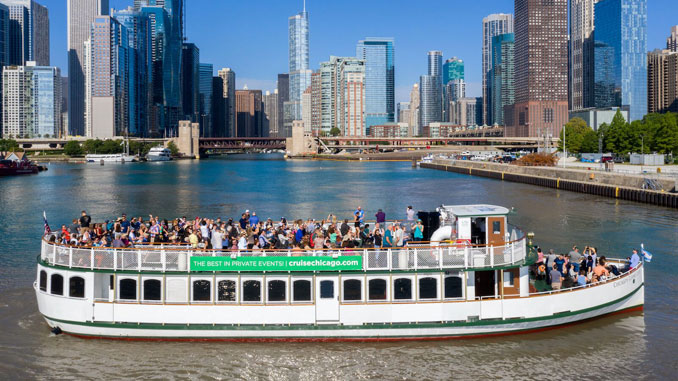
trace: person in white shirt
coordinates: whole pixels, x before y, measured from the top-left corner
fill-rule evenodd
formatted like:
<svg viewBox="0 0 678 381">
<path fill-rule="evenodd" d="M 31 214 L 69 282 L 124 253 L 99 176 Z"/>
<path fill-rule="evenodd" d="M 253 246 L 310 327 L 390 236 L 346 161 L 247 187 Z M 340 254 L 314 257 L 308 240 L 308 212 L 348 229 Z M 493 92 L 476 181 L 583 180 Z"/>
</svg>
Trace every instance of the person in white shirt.
<svg viewBox="0 0 678 381">
<path fill-rule="evenodd" d="M 410 222 L 410 226 L 415 220 L 415 211 L 414 211 L 412 206 L 408 206 L 406 211 L 407 217 L 407 221 Z"/>
</svg>

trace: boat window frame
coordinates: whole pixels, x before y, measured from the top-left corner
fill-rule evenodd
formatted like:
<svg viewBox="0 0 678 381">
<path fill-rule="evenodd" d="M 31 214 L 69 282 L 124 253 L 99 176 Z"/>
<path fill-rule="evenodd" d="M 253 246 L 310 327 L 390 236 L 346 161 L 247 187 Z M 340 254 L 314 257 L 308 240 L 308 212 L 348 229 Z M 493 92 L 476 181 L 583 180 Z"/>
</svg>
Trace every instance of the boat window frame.
<svg viewBox="0 0 678 381">
<path fill-rule="evenodd" d="M 158 277 L 142 277 L 141 282 L 141 301 L 145 303 L 159 303 L 163 302 L 164 287 L 164 283 L 162 278 Z M 160 286 L 159 293 L 159 299 L 156 300 L 152 299 L 146 299 L 146 281 L 155 281 L 159 282 Z"/>
<path fill-rule="evenodd" d="M 417 283 L 414 276 L 393 276 L 392 281 L 392 289 L 391 287 L 392 292 L 391 299 L 394 303 L 403 302 L 407 302 L 414 301 L 416 297 L 417 293 Z M 410 289 L 410 298 L 396 298 L 396 282 L 400 280 L 408 280 Z"/>
<path fill-rule="evenodd" d="M 48 281 L 49 277 L 47 271 L 43 269 L 41 269 L 38 276 L 38 282 L 39 290 L 46 293 L 48 289 Z M 44 278 L 43 280 L 43 276 L 44 274 Z M 43 285 L 43 281 L 44 279 L 44 283 Z"/>
<path fill-rule="evenodd" d="M 240 294 L 240 290 L 238 286 L 239 282 L 237 277 L 219 277 L 219 276 L 215 278 L 214 285 L 214 301 L 218 304 L 234 304 L 238 303 Z M 233 300 L 219 300 L 220 294 L 219 289 L 220 283 L 224 281 L 228 281 L 233 282 L 234 288 L 234 296 Z"/>
<path fill-rule="evenodd" d="M 49 282 L 49 293 L 52 295 L 64 296 L 64 275 L 61 273 L 56 272 L 51 274 L 50 273 Z M 54 292 L 54 281 L 57 277 L 61 279 L 61 285 L 60 287 L 61 289 L 59 293 Z"/>
<path fill-rule="evenodd" d="M 314 302 L 314 283 L 312 277 L 292 277 L 290 281 L 290 296 L 289 300 L 290 300 L 292 304 L 308 304 Z M 309 300 L 295 300 L 295 283 L 298 281 L 304 281 L 308 282 L 309 286 Z"/>
<path fill-rule="evenodd" d="M 240 294 L 240 302 L 243 304 L 264 304 L 264 286 L 263 288 L 264 282 L 263 277 L 257 277 L 249 276 L 247 277 L 241 277 L 240 282 L 241 291 Z M 245 283 L 251 281 L 255 281 L 259 282 L 259 301 L 246 301 L 245 298 L 246 289 L 245 288 Z"/>
<path fill-rule="evenodd" d="M 190 282 L 191 280 L 190 287 L 190 297 L 191 303 L 201 304 L 205 304 L 212 303 L 213 297 L 213 290 L 212 277 L 205 277 L 200 276 L 196 277 L 191 277 Z M 209 296 L 207 300 L 195 300 L 195 290 L 196 282 L 202 282 L 200 281 L 208 283 L 207 289 Z"/>
<path fill-rule="evenodd" d="M 68 294 L 69 298 L 85 299 L 86 295 L 86 281 L 84 277 L 79 275 L 74 275 L 69 277 L 68 288 L 69 289 Z M 80 291 L 82 296 L 74 295 L 73 284 L 72 282 L 77 279 L 81 279 L 82 283 Z"/>
<path fill-rule="evenodd" d="M 366 301 L 373 303 L 386 303 L 390 302 L 390 282 L 388 276 L 373 276 L 371 277 L 367 277 L 366 284 L 367 293 L 366 296 Z M 370 291 L 371 282 L 376 280 L 380 280 L 385 282 L 385 299 L 372 299 Z"/>
<path fill-rule="evenodd" d="M 435 301 L 440 300 L 440 276 L 437 274 L 426 274 L 417 277 L 417 300 L 426 301 Z M 421 298 L 421 281 L 425 279 L 431 279 L 435 280 L 435 298 Z"/>
<path fill-rule="evenodd" d="M 442 281 L 442 296 L 441 294 L 443 300 L 464 300 L 465 296 L 465 279 L 464 274 L 458 272 L 454 273 L 445 274 Z M 461 296 L 455 297 L 447 297 L 446 290 L 446 282 L 448 278 L 457 278 L 460 280 L 460 284 Z"/>
<path fill-rule="evenodd" d="M 289 299 L 289 292 L 290 288 L 289 286 L 288 277 L 278 277 L 273 276 L 269 277 L 266 277 L 266 286 L 265 299 L 266 303 L 277 304 L 284 304 L 288 303 Z M 284 285 L 284 300 L 272 301 L 269 299 L 270 295 L 270 291 L 269 287 L 272 282 L 278 282 L 282 281 Z"/>
<path fill-rule="evenodd" d="M 341 282 L 342 280 L 341 287 L 341 301 L 348 303 L 359 303 L 365 301 L 365 292 L 364 277 L 357 277 L 350 276 L 346 277 L 342 277 Z M 360 299 L 346 299 L 346 295 L 345 288 L 346 282 L 350 281 L 358 281 L 359 285 Z"/>
<path fill-rule="evenodd" d="M 117 301 L 126 302 L 137 302 L 139 299 L 139 286 L 137 277 L 122 276 L 117 278 L 117 287 L 116 291 Z M 122 285 L 123 281 L 134 281 L 134 287 L 135 297 L 134 299 L 122 298 L 121 296 L 123 288 Z"/>
</svg>

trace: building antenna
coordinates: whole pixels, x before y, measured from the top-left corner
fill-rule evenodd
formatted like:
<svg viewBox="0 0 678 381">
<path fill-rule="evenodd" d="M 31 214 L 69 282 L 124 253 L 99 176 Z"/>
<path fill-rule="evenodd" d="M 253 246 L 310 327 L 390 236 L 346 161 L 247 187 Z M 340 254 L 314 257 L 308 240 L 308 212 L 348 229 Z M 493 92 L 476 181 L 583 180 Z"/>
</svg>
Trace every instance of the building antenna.
<svg viewBox="0 0 678 381">
<path fill-rule="evenodd" d="M 186 41 L 188 40 L 187 37 L 186 15 L 187 11 L 187 1 L 184 1 L 183 4 L 182 20 L 183 34 L 183 40 Z"/>
<path fill-rule="evenodd" d="M 306 0 L 303 0 L 303 13 L 306 13 Z"/>
</svg>

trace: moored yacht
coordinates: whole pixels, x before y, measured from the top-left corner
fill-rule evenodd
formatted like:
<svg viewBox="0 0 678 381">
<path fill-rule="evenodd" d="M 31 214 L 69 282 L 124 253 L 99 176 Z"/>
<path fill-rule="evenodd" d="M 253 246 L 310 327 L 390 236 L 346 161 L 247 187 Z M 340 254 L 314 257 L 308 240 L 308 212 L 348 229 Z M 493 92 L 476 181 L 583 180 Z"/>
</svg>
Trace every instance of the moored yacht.
<svg viewBox="0 0 678 381">
<path fill-rule="evenodd" d="M 155 162 L 156 161 L 167 161 L 171 160 L 171 151 L 167 148 L 160 146 L 152 147 L 146 156 L 147 161 Z"/>
<path fill-rule="evenodd" d="M 431 241 L 414 243 L 402 248 L 305 250 L 209 250 L 169 244 L 138 246 L 133 248 L 75 247 L 56 243 L 50 236 L 43 237 L 34 286 L 39 310 L 51 328 L 74 336 L 139 340 L 320 341 L 427 340 L 504 335 L 549 329 L 606 315 L 642 309 L 644 302 L 643 264 L 629 271 L 590 284 L 557 290 L 541 290 L 532 271 L 537 258 L 531 236 L 508 223 L 509 209 L 490 205 L 462 205 L 439 207 L 439 228 L 431 235 Z M 622 268 L 622 260 L 608 260 Z"/>
</svg>

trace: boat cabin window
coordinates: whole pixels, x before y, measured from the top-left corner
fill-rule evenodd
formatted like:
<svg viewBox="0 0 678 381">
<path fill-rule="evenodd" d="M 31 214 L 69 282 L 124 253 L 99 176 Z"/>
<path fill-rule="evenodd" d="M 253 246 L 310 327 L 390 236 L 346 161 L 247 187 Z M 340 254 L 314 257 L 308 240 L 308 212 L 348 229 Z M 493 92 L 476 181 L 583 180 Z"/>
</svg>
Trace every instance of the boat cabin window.
<svg viewBox="0 0 678 381">
<path fill-rule="evenodd" d="M 42 270 L 40 271 L 39 280 L 39 284 L 40 290 L 46 292 L 47 290 L 47 275 L 46 271 Z"/>
<path fill-rule="evenodd" d="M 85 280 L 81 277 L 71 277 L 69 281 L 69 297 L 80 298 L 85 298 Z"/>
<path fill-rule="evenodd" d="M 211 301 L 211 282 L 207 280 L 194 280 L 193 283 L 193 301 Z"/>
<path fill-rule="evenodd" d="M 334 297 L 334 282 L 330 280 L 324 280 L 320 282 L 320 298 L 323 299 L 333 299 Z"/>
<path fill-rule="evenodd" d="M 53 274 L 51 277 L 51 294 L 58 295 L 63 295 L 63 277 L 59 274 Z"/>
<path fill-rule="evenodd" d="M 437 279 L 432 277 L 419 278 L 419 299 L 437 299 Z"/>
<path fill-rule="evenodd" d="M 143 281 L 143 300 L 148 301 L 161 301 L 161 281 L 156 279 L 148 279 Z"/>
<path fill-rule="evenodd" d="M 369 300 L 387 300 L 386 290 L 387 292 L 387 284 L 386 280 L 382 279 L 371 279 L 368 283 L 368 296 Z"/>
<path fill-rule="evenodd" d="M 362 282 L 357 279 L 350 279 L 348 280 L 344 280 L 343 289 L 343 301 L 358 301 L 362 300 Z"/>
<path fill-rule="evenodd" d="M 446 299 L 459 298 L 463 298 L 462 282 L 462 278 L 457 276 L 450 276 L 445 278 L 444 285 L 444 296 Z"/>
<path fill-rule="evenodd" d="M 393 295 L 395 300 L 407 300 L 412 299 L 412 280 L 407 278 L 399 278 L 394 281 L 394 286 Z"/>
<path fill-rule="evenodd" d="M 302 301 L 311 301 L 311 281 L 307 280 L 297 280 L 293 282 L 293 301 L 297 302 Z"/>
<path fill-rule="evenodd" d="M 243 282 L 243 301 L 248 302 L 261 302 L 261 282 L 257 280 L 247 280 Z"/>
<path fill-rule="evenodd" d="M 236 301 L 236 282 L 232 280 L 222 280 L 218 282 L 218 301 Z"/>
<path fill-rule="evenodd" d="M 286 301 L 286 282 L 282 280 L 272 280 L 268 282 L 268 294 L 267 301 L 272 302 L 282 302 Z"/>
<path fill-rule="evenodd" d="M 137 300 L 137 284 L 136 280 L 127 278 L 128 279 L 121 279 L 119 283 L 119 298 L 122 300 Z"/>
</svg>

